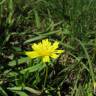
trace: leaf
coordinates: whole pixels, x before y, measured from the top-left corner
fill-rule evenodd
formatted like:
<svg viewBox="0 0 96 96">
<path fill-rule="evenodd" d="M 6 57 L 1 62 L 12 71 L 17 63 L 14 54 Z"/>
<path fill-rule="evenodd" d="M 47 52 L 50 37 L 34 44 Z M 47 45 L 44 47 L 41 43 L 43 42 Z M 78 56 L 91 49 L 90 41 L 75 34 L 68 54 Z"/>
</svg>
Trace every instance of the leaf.
<svg viewBox="0 0 96 96">
<path fill-rule="evenodd" d="M 74 47 L 68 44 L 65 44 L 61 42 L 59 43 L 66 48 L 73 50 L 76 49 Z"/>
<path fill-rule="evenodd" d="M 48 37 L 46 36 L 39 36 L 32 38 L 25 41 L 24 44 L 30 43 L 30 42 L 42 39 L 43 38 Z"/>
<path fill-rule="evenodd" d="M 6 89 L 13 91 L 19 91 L 23 89 L 23 87 L 22 86 L 16 87 L 17 86 L 13 87 L 9 87 Z"/>
<path fill-rule="evenodd" d="M 2 0 L 1 2 L 0 0 L 0 5 L 1 5 L 7 0 Z"/>
<path fill-rule="evenodd" d="M 26 92 L 19 91 L 13 91 L 20 96 L 30 96 L 25 93 Z"/>
<path fill-rule="evenodd" d="M 40 95 L 42 93 L 39 91 L 29 87 L 28 87 L 23 88 L 31 93 L 38 95 Z"/>
<path fill-rule="evenodd" d="M 12 77 L 17 76 L 17 73 L 15 72 L 9 72 L 7 75 L 7 77 Z"/>
<path fill-rule="evenodd" d="M 35 10 L 34 9 L 35 19 L 35 23 L 37 28 L 40 29 L 40 19 L 37 11 Z"/>
<path fill-rule="evenodd" d="M 17 52 L 19 52 L 23 50 L 19 47 L 11 47 Z"/>
<path fill-rule="evenodd" d="M 15 66 L 17 64 L 15 63 L 21 64 L 29 61 L 30 59 L 27 57 L 23 57 L 25 58 L 21 58 L 16 61 L 17 60 L 10 61 L 8 65 L 11 66 Z"/>
<path fill-rule="evenodd" d="M 20 92 L 21 90 L 25 90 L 30 92 L 31 93 L 38 95 L 42 94 L 41 93 L 41 92 L 32 88 L 28 87 L 24 87 L 20 86 L 18 87 L 14 86 L 16 87 L 10 87 L 12 88 L 8 87 L 7 89 L 15 92 Z M 24 94 L 25 93 L 18 93 L 20 94 Z M 22 95 L 22 96 L 23 96 L 24 95 Z M 25 96 L 26 96 L 27 95 L 25 95 Z"/>
<path fill-rule="evenodd" d="M 27 71 L 29 73 L 34 72 L 38 70 L 41 70 L 47 65 L 43 64 L 39 63 L 41 64 L 37 64 L 31 67 L 24 69 L 20 71 L 21 74 L 25 74 Z"/>
<path fill-rule="evenodd" d="M 6 92 L 4 91 L 2 87 L 0 87 L 0 94 L 2 94 L 4 96 L 8 96 Z"/>
<path fill-rule="evenodd" d="M 43 34 L 40 34 L 39 36 L 29 39 L 24 42 L 24 44 L 27 44 L 34 41 L 42 39 L 51 35 L 54 34 L 58 33 L 60 30 L 56 30 L 58 31 L 54 31 Z"/>
</svg>

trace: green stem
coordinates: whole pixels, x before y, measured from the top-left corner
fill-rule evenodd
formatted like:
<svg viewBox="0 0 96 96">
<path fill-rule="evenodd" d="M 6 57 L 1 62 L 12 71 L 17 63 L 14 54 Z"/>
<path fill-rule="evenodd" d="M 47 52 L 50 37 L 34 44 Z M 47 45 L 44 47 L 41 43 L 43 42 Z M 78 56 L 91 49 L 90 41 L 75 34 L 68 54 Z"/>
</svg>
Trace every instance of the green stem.
<svg viewBox="0 0 96 96">
<path fill-rule="evenodd" d="M 46 86 L 46 84 L 48 76 L 48 65 L 46 64 L 45 72 L 45 76 L 44 85 L 44 89 Z"/>
</svg>

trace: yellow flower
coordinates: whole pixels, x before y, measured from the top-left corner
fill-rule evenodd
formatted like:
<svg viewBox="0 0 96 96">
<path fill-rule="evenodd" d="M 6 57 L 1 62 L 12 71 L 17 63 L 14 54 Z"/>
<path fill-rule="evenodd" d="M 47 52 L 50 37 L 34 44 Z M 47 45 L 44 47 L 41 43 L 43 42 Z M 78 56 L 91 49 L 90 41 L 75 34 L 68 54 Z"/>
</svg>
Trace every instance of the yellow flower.
<svg viewBox="0 0 96 96">
<path fill-rule="evenodd" d="M 28 57 L 33 58 L 42 57 L 44 63 L 45 62 L 49 62 L 50 61 L 50 57 L 55 59 L 63 52 L 65 51 L 63 50 L 57 50 L 59 44 L 60 43 L 56 41 L 52 44 L 48 39 L 44 39 L 44 41 L 43 39 L 41 43 L 40 41 L 37 45 L 36 43 L 32 44 L 32 47 L 33 51 L 25 51 L 25 53 Z"/>
</svg>

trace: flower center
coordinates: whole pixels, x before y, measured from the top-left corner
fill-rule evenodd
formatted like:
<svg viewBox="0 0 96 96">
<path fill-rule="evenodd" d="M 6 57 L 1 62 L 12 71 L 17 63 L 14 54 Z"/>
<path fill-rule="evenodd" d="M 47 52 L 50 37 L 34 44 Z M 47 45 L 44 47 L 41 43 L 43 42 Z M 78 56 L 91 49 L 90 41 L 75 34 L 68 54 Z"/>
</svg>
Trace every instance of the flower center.
<svg viewBox="0 0 96 96">
<path fill-rule="evenodd" d="M 49 56 L 51 52 L 48 50 L 44 50 L 37 52 L 42 56 Z"/>
</svg>

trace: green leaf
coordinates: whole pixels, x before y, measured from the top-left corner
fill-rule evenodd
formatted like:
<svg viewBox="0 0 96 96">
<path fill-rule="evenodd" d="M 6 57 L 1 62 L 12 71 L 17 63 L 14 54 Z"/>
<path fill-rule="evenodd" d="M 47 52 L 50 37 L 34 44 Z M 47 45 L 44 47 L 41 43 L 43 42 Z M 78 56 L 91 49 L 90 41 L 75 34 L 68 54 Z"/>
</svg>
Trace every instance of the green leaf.
<svg viewBox="0 0 96 96">
<path fill-rule="evenodd" d="M 8 65 L 11 66 L 15 66 L 17 64 L 15 63 L 21 64 L 29 61 L 31 59 L 27 57 L 24 58 L 21 58 L 16 61 L 17 60 L 10 61 Z"/>
<path fill-rule="evenodd" d="M 0 87 L 0 94 L 2 94 L 4 96 L 8 96 L 6 92 L 4 91 L 2 87 Z"/>
<path fill-rule="evenodd" d="M 8 87 L 7 89 L 15 92 L 20 92 L 21 90 L 25 90 L 29 92 L 34 94 L 39 95 L 41 94 L 41 92 L 32 88 L 28 87 L 24 87 L 20 86 L 18 87 L 14 86 L 16 87 L 10 87 L 12 88 Z M 24 94 L 25 93 L 18 93 L 20 94 Z M 22 95 L 22 96 L 23 96 L 24 95 Z M 25 96 L 26 96 L 27 95 L 25 95 Z"/>
<path fill-rule="evenodd" d="M 12 77 L 17 76 L 17 73 L 15 72 L 9 72 L 7 76 L 8 77 Z"/>
<path fill-rule="evenodd" d="M 20 96 L 30 96 L 25 93 L 26 92 L 19 91 L 13 91 Z"/>
<path fill-rule="evenodd" d="M 23 87 L 22 86 L 16 87 L 17 86 L 13 87 L 9 87 L 6 89 L 13 91 L 19 91 L 23 89 Z"/>
<path fill-rule="evenodd" d="M 35 23 L 37 28 L 40 29 L 40 25 L 41 25 L 39 16 L 37 11 L 35 10 L 34 9 L 35 19 Z"/>
<path fill-rule="evenodd" d="M 42 93 L 39 91 L 29 87 L 28 87 L 23 88 L 31 93 L 38 95 L 40 95 Z"/>
<path fill-rule="evenodd" d="M 26 44 L 31 43 L 31 42 L 39 40 L 49 36 L 53 34 L 55 34 L 59 32 L 61 30 L 57 30 L 57 31 L 50 32 L 43 34 L 39 34 L 41 35 L 27 40 L 23 43 Z"/>
<path fill-rule="evenodd" d="M 48 36 L 43 36 L 45 35 L 41 36 L 38 36 L 27 40 L 23 43 L 25 44 L 38 40 L 42 39 Z"/>
<path fill-rule="evenodd" d="M 34 72 L 38 70 L 41 70 L 47 65 L 43 64 L 39 63 L 41 64 L 37 64 L 31 67 L 24 69 L 20 71 L 21 74 L 25 74 L 27 71 L 29 73 Z"/>
<path fill-rule="evenodd" d="M 0 6 L 1 5 L 7 0 L 1 0 L 0 2 Z"/>
</svg>

